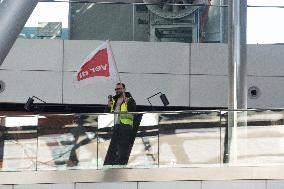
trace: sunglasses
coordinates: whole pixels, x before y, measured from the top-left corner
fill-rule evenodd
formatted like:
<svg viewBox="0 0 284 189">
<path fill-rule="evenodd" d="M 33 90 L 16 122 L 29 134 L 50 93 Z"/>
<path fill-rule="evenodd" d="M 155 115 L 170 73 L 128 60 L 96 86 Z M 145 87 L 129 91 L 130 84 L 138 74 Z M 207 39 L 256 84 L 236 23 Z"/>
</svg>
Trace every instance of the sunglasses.
<svg viewBox="0 0 284 189">
<path fill-rule="evenodd" d="M 115 91 L 122 90 L 122 88 L 115 88 Z"/>
</svg>

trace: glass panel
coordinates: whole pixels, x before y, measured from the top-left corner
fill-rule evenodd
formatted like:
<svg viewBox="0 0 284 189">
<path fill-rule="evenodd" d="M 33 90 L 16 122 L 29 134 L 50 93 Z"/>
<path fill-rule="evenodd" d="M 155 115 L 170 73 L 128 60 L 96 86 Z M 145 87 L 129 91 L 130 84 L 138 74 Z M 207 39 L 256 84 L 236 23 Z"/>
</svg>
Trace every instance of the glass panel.
<svg viewBox="0 0 284 189">
<path fill-rule="evenodd" d="M 2 116 L 1 119 L 0 142 L 0 159 L 1 163 L 2 171 L 17 171 L 32 170 L 36 170 L 37 150 L 37 128 L 38 116 Z"/>
<path fill-rule="evenodd" d="M 98 167 L 99 169 L 103 167 L 105 159 L 110 143 L 112 135 L 112 130 L 114 123 L 114 114 L 104 114 L 98 116 L 98 147 L 97 145 L 98 151 Z"/>
<path fill-rule="evenodd" d="M 97 128 L 98 116 L 96 115 L 80 114 L 76 115 L 70 114 L 72 115 L 44 115 L 39 121 L 39 135 L 38 142 L 39 140 L 38 148 L 40 153 L 38 155 L 38 170 L 79 169 L 97 169 L 97 138 L 96 133 Z"/>
<path fill-rule="evenodd" d="M 201 111 L 134 113 L 134 126 L 130 128 L 135 131 L 135 143 L 127 149 L 129 153 L 128 164 L 124 166 L 103 166 L 112 136 L 118 136 L 122 139 L 127 136 L 134 137 L 134 135 L 128 135 L 128 128 L 119 133 L 113 127 L 116 114 L 76 114 L 24 116 L 1 116 L 0 145 L 0 156 L 2 171 L 48 170 L 115 168 L 119 167 L 134 168 L 181 167 L 219 166 L 223 162 L 233 166 L 245 165 L 251 166 L 284 164 L 283 153 L 283 125 L 284 110 L 249 110 L 232 112 L 224 111 Z M 228 126 L 229 115 L 235 115 L 230 113 L 236 113 L 237 126 L 230 130 Z M 116 133 L 121 135 L 112 135 Z"/>
<path fill-rule="evenodd" d="M 83 40 L 91 39 L 94 40 L 104 40 L 129 41 L 133 40 L 133 4 L 115 4 L 83 3 L 70 3 L 70 39 Z"/>
<path fill-rule="evenodd" d="M 212 166 L 220 166 L 221 158 L 221 152 L 220 139 L 221 135 L 220 130 L 220 119 L 219 112 L 215 111 L 191 111 L 187 112 L 160 113 L 159 118 L 159 167 L 189 167 Z"/>
<path fill-rule="evenodd" d="M 283 18 L 284 16 L 284 10 L 283 8 L 273 7 L 248 7 L 247 30 L 247 43 L 250 44 L 270 44 L 279 43 L 283 44 L 284 42 L 284 36 L 283 38 L 284 29 L 283 24 L 279 22 L 279 18 Z M 260 1 L 256 3 L 252 4 L 252 3 L 248 5 L 255 5 L 262 6 L 260 5 L 271 6 L 284 5 L 284 2 L 280 0 L 278 4 L 273 4 L 272 2 L 268 1 Z"/>
<path fill-rule="evenodd" d="M 133 114 L 134 120 L 133 128 L 131 128 L 131 132 L 129 132 L 129 126 L 122 127 L 119 125 L 113 128 L 114 118 L 117 114 L 99 115 L 99 135 L 98 142 L 99 140 L 98 150 L 99 168 L 119 168 L 123 167 L 132 168 L 142 168 L 157 167 L 158 165 L 158 114 L 139 114 Z M 125 164 L 122 162 L 128 162 L 128 165 L 118 165 L 121 164 Z M 129 145 L 128 147 L 128 141 L 130 141 Z M 125 156 L 120 154 L 126 154 Z M 129 138 L 128 136 L 132 136 Z"/>
<path fill-rule="evenodd" d="M 163 42 L 171 42 L 196 43 L 200 42 L 223 43 L 227 41 L 227 36 L 226 32 L 227 24 L 227 7 L 222 4 L 222 0 L 217 0 L 213 2 L 211 7 L 208 3 L 195 4 L 193 0 L 178 1 L 178 4 L 171 4 L 157 1 L 145 0 L 145 4 L 139 3 L 124 3 L 110 3 L 78 2 L 74 1 L 70 2 L 39 2 L 19 36 L 20 38 L 33 39 L 63 39 L 86 40 L 101 40 L 122 41 L 140 41 Z"/>
<path fill-rule="evenodd" d="M 284 137 L 283 130 L 284 129 L 283 122 L 283 118 L 284 114 L 283 110 L 260 110 L 256 111 L 247 111 L 237 112 L 237 127 L 232 129 L 232 135 L 231 142 L 229 139 L 230 152 L 229 165 L 242 165 L 255 166 L 266 165 L 283 164 L 284 162 L 283 153 L 284 155 L 283 146 L 284 142 L 283 137 Z"/>
<path fill-rule="evenodd" d="M 220 6 L 221 2 L 215 2 L 214 6 L 196 5 L 190 5 L 191 1 L 179 1 L 179 4 L 172 5 L 167 3 L 164 4 L 150 1 L 149 4 L 120 4 L 80 3 L 70 3 L 70 39 L 87 39 L 104 40 L 108 39 L 114 41 L 136 41 L 169 42 L 196 42 L 226 42 L 226 7 Z"/>
<path fill-rule="evenodd" d="M 226 7 L 212 6 L 207 6 L 201 5 L 197 6 L 181 3 L 187 1 L 178 1 L 182 4 L 177 5 L 163 4 L 136 5 L 134 15 L 134 24 L 135 36 L 134 40 L 138 41 L 171 42 L 200 43 L 199 42 L 212 42 L 216 43 L 225 42 L 226 40 L 225 30 L 226 26 L 224 26 L 227 14 L 225 13 Z"/>
<path fill-rule="evenodd" d="M 158 136 L 158 124 L 159 114 L 157 113 L 146 113 L 142 114 L 136 114 L 136 118 L 139 120 L 141 116 L 141 120 L 140 125 L 137 132 L 128 163 L 129 167 L 133 167 L 138 168 L 136 167 L 147 168 L 157 168 L 158 166 L 158 143 L 159 145 Z"/>
<path fill-rule="evenodd" d="M 36 8 L 23 29 L 19 37 L 29 39 L 73 39 L 82 40 L 92 39 L 97 40 L 130 41 L 157 41 L 196 42 L 227 43 L 227 7 L 222 0 L 211 1 L 212 6 L 198 5 L 194 5 L 194 1 L 188 0 L 183 1 L 178 1 L 179 5 L 164 4 L 154 0 L 155 4 L 123 4 L 109 3 L 105 4 L 101 3 L 59 2 L 39 2 Z M 284 40 L 282 36 L 283 28 L 277 19 L 283 17 L 283 9 L 278 7 L 284 5 L 280 0 L 271 2 L 269 1 L 260 1 L 250 0 L 248 3 L 248 31 L 247 40 L 249 44 L 262 44 L 283 43 Z M 254 7 L 256 6 L 276 6 L 274 7 Z M 153 3 L 153 1 L 148 0 L 145 3 Z"/>
</svg>

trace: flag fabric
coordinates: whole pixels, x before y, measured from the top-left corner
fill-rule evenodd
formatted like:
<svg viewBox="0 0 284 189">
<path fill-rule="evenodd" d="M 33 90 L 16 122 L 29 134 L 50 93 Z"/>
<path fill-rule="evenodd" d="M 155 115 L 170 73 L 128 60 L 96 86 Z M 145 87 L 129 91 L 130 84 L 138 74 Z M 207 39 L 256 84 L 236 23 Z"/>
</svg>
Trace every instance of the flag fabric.
<svg viewBox="0 0 284 189">
<path fill-rule="evenodd" d="M 104 81 L 111 80 L 118 81 L 118 73 L 111 49 L 108 41 L 106 41 L 89 54 L 82 64 L 78 70 L 76 74 L 76 85 L 79 86 L 83 86 L 88 84 L 92 84 L 98 81 Z"/>
</svg>

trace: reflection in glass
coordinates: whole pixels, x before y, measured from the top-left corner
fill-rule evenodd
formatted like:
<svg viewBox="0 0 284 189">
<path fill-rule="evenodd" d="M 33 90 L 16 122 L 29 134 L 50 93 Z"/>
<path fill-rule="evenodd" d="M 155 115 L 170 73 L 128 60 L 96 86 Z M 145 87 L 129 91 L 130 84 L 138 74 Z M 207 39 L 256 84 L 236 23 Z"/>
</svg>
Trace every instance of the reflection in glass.
<svg viewBox="0 0 284 189">
<path fill-rule="evenodd" d="M 125 4 L 109 3 L 79 2 L 39 2 L 36 8 L 26 24 L 19 37 L 29 39 L 62 39 L 85 40 L 101 40 L 124 41 L 141 41 L 164 42 L 180 42 L 187 43 L 208 42 L 221 43 L 226 42 L 226 7 L 218 7 L 222 2 L 217 0 L 210 2 L 215 5 L 211 7 L 209 1 L 195 1 L 191 0 L 179 1 L 171 1 L 176 5 L 172 5 L 163 1 L 158 1 L 144 0 L 145 4 Z M 48 14 L 52 11 L 53 14 Z"/>
<path fill-rule="evenodd" d="M 96 40 L 106 40 L 129 41 L 133 40 L 133 4 L 114 4 L 80 3 L 74 3 L 70 5 L 70 39 L 83 40 L 87 40 L 91 39 Z"/>
<path fill-rule="evenodd" d="M 38 116 L 15 116 L 11 117 L 7 116 L 1 116 L 0 145 L 0 160 L 2 171 L 17 171 L 32 170 L 36 170 L 37 150 L 37 128 Z"/>
<path fill-rule="evenodd" d="M 115 150 L 114 143 L 110 148 L 110 143 L 114 136 L 114 135 L 119 133 L 113 129 L 113 124 L 107 124 L 109 123 L 113 123 L 114 117 L 112 113 L 112 119 L 111 121 L 109 115 L 100 115 L 99 121 L 100 120 L 104 122 L 106 127 L 99 128 L 98 149 L 98 162 L 99 168 L 109 168 L 107 167 L 116 168 L 126 167 L 131 168 L 136 168 L 157 167 L 158 159 L 158 133 L 157 127 L 158 119 L 157 115 L 147 114 L 134 114 L 133 134 L 132 138 L 130 142 L 130 146 L 127 147 L 129 152 L 127 155 L 128 162 L 127 165 L 113 165 L 109 160 L 110 150 Z M 103 117 L 110 120 L 108 121 L 103 120 Z M 125 143 L 120 143 L 116 145 L 122 145 Z M 122 147 L 116 147 L 120 149 Z M 101 123 L 99 122 L 99 126 Z"/>
<path fill-rule="evenodd" d="M 284 163 L 283 154 L 284 154 L 283 147 L 283 133 L 284 129 L 283 122 L 283 116 L 284 114 L 282 110 L 272 110 L 274 111 L 266 110 L 261 110 L 257 111 L 250 111 L 238 112 L 238 126 L 232 130 L 232 138 L 230 146 L 230 158 L 229 165 L 248 165 L 252 166 L 267 165 L 282 164 Z"/>
<path fill-rule="evenodd" d="M 196 167 L 220 166 L 223 162 L 231 166 L 249 166 L 278 165 L 284 163 L 283 153 L 284 154 L 283 146 L 284 128 L 284 110 L 260 110 L 236 111 L 237 117 L 237 127 L 231 129 L 231 133 L 227 131 L 228 111 L 189 111 L 138 113 L 134 114 L 135 123 L 133 129 L 138 131 L 133 137 L 133 144 L 129 149 L 128 164 L 121 166 L 103 166 L 113 132 L 113 126 L 114 114 L 78 114 L 23 116 L 2 116 L 0 131 L 0 159 L 1 171 L 49 170 L 84 169 L 129 168 Z M 223 154 L 229 153 L 228 158 Z"/>
<path fill-rule="evenodd" d="M 219 166 L 221 161 L 220 150 L 220 121 L 219 112 L 215 112 L 184 112 L 176 113 L 178 112 L 160 114 L 159 119 L 159 152 L 160 156 L 159 159 L 159 163 L 160 167 L 184 167 L 207 166 Z"/>
<path fill-rule="evenodd" d="M 38 159 L 38 170 L 58 170 L 73 169 L 97 169 L 97 141 L 96 137 L 97 121 L 97 115 L 82 115 L 57 115 L 49 116 L 44 119 L 39 120 L 39 141 L 38 146 L 39 150 Z"/>
</svg>

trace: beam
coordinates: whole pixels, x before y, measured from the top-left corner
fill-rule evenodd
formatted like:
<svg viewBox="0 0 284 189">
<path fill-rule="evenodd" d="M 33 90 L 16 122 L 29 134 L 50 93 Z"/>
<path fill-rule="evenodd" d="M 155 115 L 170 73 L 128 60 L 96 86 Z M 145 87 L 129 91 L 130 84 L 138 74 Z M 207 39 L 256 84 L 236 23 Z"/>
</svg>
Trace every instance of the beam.
<svg viewBox="0 0 284 189">
<path fill-rule="evenodd" d="M 38 2 L 38 0 L 4 0 L 0 1 L 0 65 L 2 64 L 13 45 L 25 24 Z"/>
</svg>

